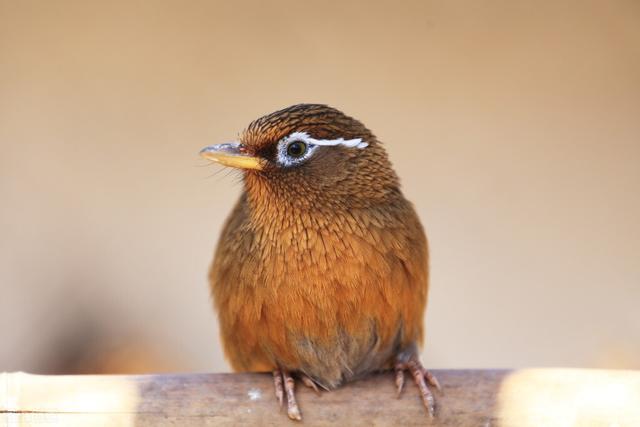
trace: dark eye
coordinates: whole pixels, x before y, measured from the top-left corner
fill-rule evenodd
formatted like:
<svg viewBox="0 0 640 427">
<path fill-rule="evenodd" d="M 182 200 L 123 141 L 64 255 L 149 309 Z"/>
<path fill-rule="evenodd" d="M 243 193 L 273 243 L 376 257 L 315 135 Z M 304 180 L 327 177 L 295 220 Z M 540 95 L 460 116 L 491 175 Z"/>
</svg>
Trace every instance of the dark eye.
<svg viewBox="0 0 640 427">
<path fill-rule="evenodd" d="M 303 156 L 307 151 L 307 144 L 301 141 L 293 141 L 288 144 L 287 149 L 287 155 L 293 158 L 299 158 Z"/>
</svg>

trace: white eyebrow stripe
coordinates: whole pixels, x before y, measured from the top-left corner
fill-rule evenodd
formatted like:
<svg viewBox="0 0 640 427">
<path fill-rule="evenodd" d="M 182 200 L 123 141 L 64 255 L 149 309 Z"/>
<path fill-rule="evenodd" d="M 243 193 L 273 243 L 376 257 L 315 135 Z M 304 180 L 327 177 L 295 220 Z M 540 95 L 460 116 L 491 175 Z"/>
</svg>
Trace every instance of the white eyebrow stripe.
<svg viewBox="0 0 640 427">
<path fill-rule="evenodd" d="M 323 139 L 316 139 L 311 137 L 308 133 L 304 132 L 294 132 L 289 135 L 282 140 L 285 142 L 298 139 L 303 141 L 309 144 L 321 146 L 336 146 L 341 145 L 350 148 L 357 148 L 361 149 L 366 148 L 369 144 L 365 142 L 360 138 L 345 140 L 344 138 L 340 138 L 331 140 Z"/>
</svg>

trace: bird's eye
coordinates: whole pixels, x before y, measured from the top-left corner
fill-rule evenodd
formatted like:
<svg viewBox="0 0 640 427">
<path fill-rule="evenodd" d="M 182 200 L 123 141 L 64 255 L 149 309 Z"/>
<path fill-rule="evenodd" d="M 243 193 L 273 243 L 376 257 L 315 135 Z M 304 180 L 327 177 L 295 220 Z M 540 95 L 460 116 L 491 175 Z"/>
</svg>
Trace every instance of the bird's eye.
<svg viewBox="0 0 640 427">
<path fill-rule="evenodd" d="M 287 155 L 292 158 L 301 158 L 306 153 L 308 148 L 306 142 L 296 140 L 291 142 L 287 146 Z"/>
</svg>

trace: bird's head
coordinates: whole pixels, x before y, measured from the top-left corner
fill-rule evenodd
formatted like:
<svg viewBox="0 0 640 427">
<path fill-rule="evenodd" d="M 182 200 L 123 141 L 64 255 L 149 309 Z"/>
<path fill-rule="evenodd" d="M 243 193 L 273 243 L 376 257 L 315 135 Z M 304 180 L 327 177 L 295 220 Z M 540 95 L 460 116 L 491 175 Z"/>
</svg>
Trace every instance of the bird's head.
<svg viewBox="0 0 640 427">
<path fill-rule="evenodd" d="M 200 153 L 202 157 L 217 163 L 244 171 L 245 186 L 250 197 L 257 198 L 267 197 L 273 200 L 290 202 L 299 206 L 317 207 L 322 203 L 334 205 L 347 204 L 351 207 L 375 203 L 399 192 L 397 177 L 393 170 L 383 147 L 373 134 L 360 122 L 329 106 L 317 104 L 299 104 L 271 113 L 252 122 L 237 141 L 205 147 Z"/>
</svg>

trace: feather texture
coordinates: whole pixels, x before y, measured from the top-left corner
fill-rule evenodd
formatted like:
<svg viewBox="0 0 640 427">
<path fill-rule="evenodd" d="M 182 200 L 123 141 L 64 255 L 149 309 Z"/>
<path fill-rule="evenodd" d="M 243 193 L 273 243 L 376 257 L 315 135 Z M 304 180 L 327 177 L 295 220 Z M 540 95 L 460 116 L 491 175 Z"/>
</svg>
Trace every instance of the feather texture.
<svg viewBox="0 0 640 427">
<path fill-rule="evenodd" d="M 305 132 L 319 139 L 360 138 L 369 144 L 366 149 L 333 146 L 323 147 L 305 165 L 285 171 L 275 168 L 245 173 L 243 193 L 224 226 L 210 272 L 211 288 L 219 318 L 223 345 L 232 367 L 239 371 L 270 371 L 279 367 L 304 373 L 324 387 L 331 388 L 372 371 L 390 367 L 398 355 L 421 344 L 428 287 L 428 252 L 425 234 L 413 207 L 404 197 L 382 144 L 360 123 L 329 107 L 309 106 L 305 109 L 283 110 L 252 123 L 241 140 L 251 152 L 269 157 L 269 146 L 293 131 Z"/>
</svg>

